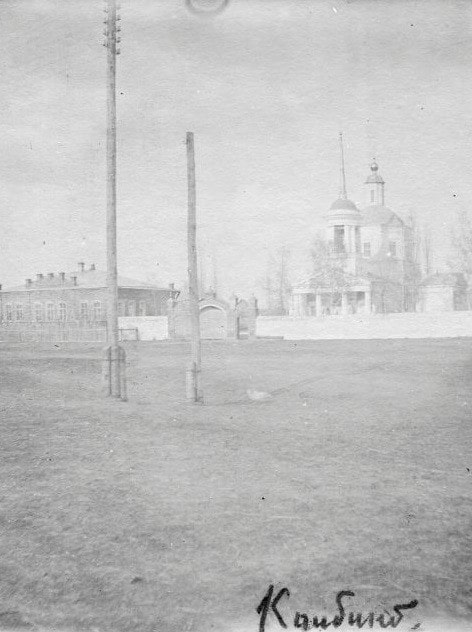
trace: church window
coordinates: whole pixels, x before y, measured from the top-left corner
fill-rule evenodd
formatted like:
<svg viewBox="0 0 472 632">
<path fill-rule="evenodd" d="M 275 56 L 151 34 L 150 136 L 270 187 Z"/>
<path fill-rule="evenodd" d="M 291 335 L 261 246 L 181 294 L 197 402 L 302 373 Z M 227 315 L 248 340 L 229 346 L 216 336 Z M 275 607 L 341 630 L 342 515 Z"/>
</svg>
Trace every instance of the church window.
<svg viewBox="0 0 472 632">
<path fill-rule="evenodd" d="M 128 316 L 132 316 L 132 317 L 136 316 L 136 302 L 134 301 L 129 301 L 127 306 L 127 310 Z"/>
<path fill-rule="evenodd" d="M 35 303 L 34 309 L 35 321 L 39 322 L 43 320 L 43 305 L 40 303 Z"/>
<path fill-rule="evenodd" d="M 363 247 L 363 253 L 365 257 L 370 257 L 371 255 L 371 246 L 370 242 L 364 242 Z"/>
<path fill-rule="evenodd" d="M 372 203 L 374 203 L 375 199 L 375 192 L 373 188 L 370 192 L 371 202 Z"/>
<path fill-rule="evenodd" d="M 334 253 L 343 253 L 345 250 L 345 245 L 344 241 L 345 231 L 344 226 L 334 226 Z"/>
<path fill-rule="evenodd" d="M 139 316 L 146 316 L 146 301 L 142 301 L 139 301 Z"/>
<path fill-rule="evenodd" d="M 80 303 L 80 315 L 81 319 L 87 319 L 88 315 L 88 303 L 85 301 Z"/>
<path fill-rule="evenodd" d="M 6 304 L 6 320 L 8 321 L 12 321 L 13 319 L 12 305 L 10 304 Z"/>
<path fill-rule="evenodd" d="M 360 253 L 361 251 L 361 240 L 360 229 L 357 225 L 357 227 L 355 227 L 355 249 L 356 253 Z"/>
<path fill-rule="evenodd" d="M 118 316 L 121 317 L 125 316 L 125 305 L 123 301 L 119 301 L 121 302 L 118 302 Z"/>
<path fill-rule="evenodd" d="M 50 321 L 54 320 L 54 304 L 50 302 L 48 302 L 46 308 L 46 317 L 48 321 Z"/>
<path fill-rule="evenodd" d="M 394 242 L 390 242 L 389 245 L 389 252 L 390 256 L 395 257 L 396 257 L 397 252 L 396 249 L 396 243 Z"/>
<path fill-rule="evenodd" d="M 59 320 L 64 321 L 66 320 L 67 312 L 67 307 L 65 302 L 60 302 L 58 308 L 58 314 Z"/>
<path fill-rule="evenodd" d="M 23 310 L 23 305 L 20 303 L 19 302 L 16 306 L 16 320 L 21 321 L 19 320 L 23 320 L 23 315 L 24 317 Z"/>
<path fill-rule="evenodd" d="M 94 300 L 93 308 L 94 320 L 99 321 L 102 319 L 102 311 L 101 302 L 97 300 L 95 302 Z"/>
</svg>

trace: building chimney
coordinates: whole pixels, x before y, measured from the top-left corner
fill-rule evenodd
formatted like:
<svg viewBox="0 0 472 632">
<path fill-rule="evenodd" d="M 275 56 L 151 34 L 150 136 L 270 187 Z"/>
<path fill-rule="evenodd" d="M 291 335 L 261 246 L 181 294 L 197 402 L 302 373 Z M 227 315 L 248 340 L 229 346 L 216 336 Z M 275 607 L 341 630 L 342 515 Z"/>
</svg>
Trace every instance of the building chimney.
<svg viewBox="0 0 472 632">
<path fill-rule="evenodd" d="M 71 275 L 71 279 L 72 281 L 74 286 L 78 285 L 77 284 L 77 276 L 73 275 L 72 277 Z"/>
<path fill-rule="evenodd" d="M 90 266 L 90 271 L 95 271 L 96 269 L 96 267 L 94 263 L 93 262 Z"/>
<path fill-rule="evenodd" d="M 37 281 L 42 281 L 43 279 L 43 274 L 39 273 L 36 275 Z"/>
<path fill-rule="evenodd" d="M 26 278 L 26 287 L 30 287 L 32 284 L 32 279 L 28 278 L 27 280 Z"/>
<path fill-rule="evenodd" d="M 51 281 L 54 277 L 54 273 L 50 272 L 52 273 L 48 273 L 48 279 L 51 279 Z"/>
<path fill-rule="evenodd" d="M 65 281 L 65 272 L 59 272 L 59 276 L 62 283 L 63 282 Z"/>
<path fill-rule="evenodd" d="M 80 262 L 78 263 L 79 271 L 83 273 L 85 268 L 85 264 L 84 262 Z"/>
</svg>

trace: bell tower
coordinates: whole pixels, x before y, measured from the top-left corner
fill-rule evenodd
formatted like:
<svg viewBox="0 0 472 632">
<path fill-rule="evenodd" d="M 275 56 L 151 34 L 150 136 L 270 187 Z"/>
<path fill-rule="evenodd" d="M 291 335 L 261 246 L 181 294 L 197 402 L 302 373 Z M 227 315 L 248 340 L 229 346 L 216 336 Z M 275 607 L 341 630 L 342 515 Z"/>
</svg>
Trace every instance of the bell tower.
<svg viewBox="0 0 472 632">
<path fill-rule="evenodd" d="M 384 191 L 385 183 L 378 171 L 379 168 L 377 163 L 374 159 L 370 166 L 371 172 L 365 181 L 366 193 L 366 206 L 376 205 L 385 206 L 385 195 Z"/>
<path fill-rule="evenodd" d="M 360 251 L 360 232 L 361 214 L 355 204 L 348 198 L 347 193 L 344 154 L 343 137 L 341 132 L 339 138 L 340 166 L 340 177 L 339 198 L 333 202 L 326 217 L 327 221 L 327 240 L 330 245 L 333 255 L 343 260 L 346 271 L 354 273 L 356 258 Z"/>
</svg>

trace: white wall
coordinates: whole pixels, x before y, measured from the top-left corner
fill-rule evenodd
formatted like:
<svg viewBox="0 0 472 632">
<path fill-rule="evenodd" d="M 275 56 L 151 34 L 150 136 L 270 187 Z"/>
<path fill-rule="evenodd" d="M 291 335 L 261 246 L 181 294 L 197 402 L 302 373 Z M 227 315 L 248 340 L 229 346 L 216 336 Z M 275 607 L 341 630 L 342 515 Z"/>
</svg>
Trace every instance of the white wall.
<svg viewBox="0 0 472 632">
<path fill-rule="evenodd" d="M 131 329 L 138 329 L 139 340 L 147 341 L 158 340 L 163 340 L 169 338 L 168 327 L 168 316 L 143 317 L 139 317 L 118 317 L 119 328 L 124 330 Z M 135 339 L 132 332 L 123 331 L 123 339 Z"/>
<path fill-rule="evenodd" d="M 445 312 L 454 308 L 453 288 L 449 286 L 427 286 L 420 289 L 420 297 L 422 308 L 425 312 Z"/>
<path fill-rule="evenodd" d="M 256 335 L 260 337 L 282 337 L 287 340 L 344 339 L 378 339 L 401 338 L 429 338 L 472 337 L 472 311 L 459 311 L 457 312 L 425 313 L 403 313 L 383 315 L 379 314 L 366 315 L 334 316 L 321 318 L 311 317 L 306 318 L 280 317 L 258 317 L 256 324 Z"/>
</svg>

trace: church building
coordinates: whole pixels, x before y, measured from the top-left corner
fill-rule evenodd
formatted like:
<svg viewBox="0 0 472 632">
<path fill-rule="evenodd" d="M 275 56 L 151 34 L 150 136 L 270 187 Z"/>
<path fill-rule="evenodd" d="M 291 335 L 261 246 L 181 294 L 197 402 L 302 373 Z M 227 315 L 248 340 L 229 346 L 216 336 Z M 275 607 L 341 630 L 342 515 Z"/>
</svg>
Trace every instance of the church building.
<svg viewBox="0 0 472 632">
<path fill-rule="evenodd" d="M 385 182 L 379 172 L 379 167 L 375 159 L 370 166 L 370 171 L 365 181 L 365 204 L 359 207 L 347 196 L 342 136 L 340 133 L 340 187 L 339 198 L 332 203 L 325 217 L 326 227 L 326 238 L 324 243 L 318 245 L 313 254 L 313 274 L 309 279 L 293 288 L 292 296 L 291 315 L 300 317 L 358 313 L 415 311 L 416 289 L 419 272 L 413 258 L 413 237 L 411 227 L 385 204 Z"/>
</svg>

